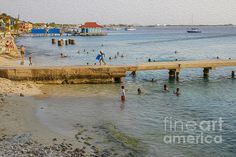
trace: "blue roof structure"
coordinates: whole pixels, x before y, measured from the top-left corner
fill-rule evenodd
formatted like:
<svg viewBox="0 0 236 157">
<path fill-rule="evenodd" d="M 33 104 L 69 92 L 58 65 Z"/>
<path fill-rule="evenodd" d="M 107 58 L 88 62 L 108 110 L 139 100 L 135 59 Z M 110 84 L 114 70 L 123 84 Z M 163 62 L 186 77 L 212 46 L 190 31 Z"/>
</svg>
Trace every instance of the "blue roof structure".
<svg viewBox="0 0 236 157">
<path fill-rule="evenodd" d="M 33 28 L 31 32 L 33 33 L 31 34 L 46 34 L 47 33 L 46 29 L 39 29 Z"/>
<path fill-rule="evenodd" d="M 61 32 L 59 28 L 52 28 L 48 30 L 48 34 L 60 34 Z"/>
</svg>

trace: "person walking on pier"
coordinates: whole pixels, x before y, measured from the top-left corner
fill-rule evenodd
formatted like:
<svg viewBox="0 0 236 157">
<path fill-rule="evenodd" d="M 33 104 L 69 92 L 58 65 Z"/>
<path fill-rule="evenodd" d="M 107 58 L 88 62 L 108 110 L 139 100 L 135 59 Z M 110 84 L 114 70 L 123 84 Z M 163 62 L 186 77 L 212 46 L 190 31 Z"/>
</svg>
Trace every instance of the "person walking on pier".
<svg viewBox="0 0 236 157">
<path fill-rule="evenodd" d="M 100 51 L 99 58 L 99 64 L 101 65 L 103 61 L 103 64 L 106 65 L 106 63 L 104 59 L 105 57 L 105 53 L 102 51 Z"/>
</svg>

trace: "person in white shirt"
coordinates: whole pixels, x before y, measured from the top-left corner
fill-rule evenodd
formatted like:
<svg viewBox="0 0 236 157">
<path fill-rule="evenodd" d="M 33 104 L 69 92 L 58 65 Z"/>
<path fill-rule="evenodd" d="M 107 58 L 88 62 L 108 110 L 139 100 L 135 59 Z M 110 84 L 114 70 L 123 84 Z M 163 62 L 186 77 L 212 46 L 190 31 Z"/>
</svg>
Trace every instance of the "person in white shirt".
<svg viewBox="0 0 236 157">
<path fill-rule="evenodd" d="M 126 97 L 125 96 L 125 91 L 126 93 L 124 86 L 121 86 L 121 101 L 125 101 Z"/>
</svg>

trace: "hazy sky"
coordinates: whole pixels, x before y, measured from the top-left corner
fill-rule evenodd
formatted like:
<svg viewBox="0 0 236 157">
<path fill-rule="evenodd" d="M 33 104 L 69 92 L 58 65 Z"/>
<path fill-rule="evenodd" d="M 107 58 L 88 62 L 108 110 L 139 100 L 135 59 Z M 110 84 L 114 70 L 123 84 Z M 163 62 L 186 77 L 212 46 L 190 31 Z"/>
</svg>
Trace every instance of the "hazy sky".
<svg viewBox="0 0 236 157">
<path fill-rule="evenodd" d="M 22 19 L 27 21 L 40 22 L 74 23 L 82 23 L 86 21 L 96 21 L 102 24 L 116 23 L 135 24 L 192 24 L 192 14 L 194 18 L 194 24 L 230 24 L 228 23 L 236 24 L 236 0 L 0 0 L 0 12 L 5 12 L 16 17 L 19 13 L 21 18 Z"/>
</svg>

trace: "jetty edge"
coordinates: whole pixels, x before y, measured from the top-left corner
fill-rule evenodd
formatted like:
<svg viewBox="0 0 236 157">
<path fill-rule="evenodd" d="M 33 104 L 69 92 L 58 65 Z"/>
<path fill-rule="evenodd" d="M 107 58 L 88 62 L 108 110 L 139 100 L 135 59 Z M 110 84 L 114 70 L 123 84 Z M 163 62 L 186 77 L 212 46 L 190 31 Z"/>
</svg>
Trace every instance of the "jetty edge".
<svg viewBox="0 0 236 157">
<path fill-rule="evenodd" d="M 236 60 L 234 59 L 226 60 L 203 60 L 183 61 L 161 62 L 154 62 L 146 63 L 135 65 L 117 65 L 95 66 L 51 66 L 19 67 L 0 67 L 0 77 L 5 78 L 16 81 L 34 81 L 38 83 L 51 84 L 78 84 L 89 83 L 93 84 L 108 83 L 120 83 L 124 81 L 124 76 L 126 78 L 127 72 L 134 71 L 159 70 L 169 70 L 169 79 L 177 79 L 182 69 L 191 68 L 202 68 L 204 77 L 209 77 L 209 71 L 216 68 L 221 67 L 236 67 Z"/>
</svg>

